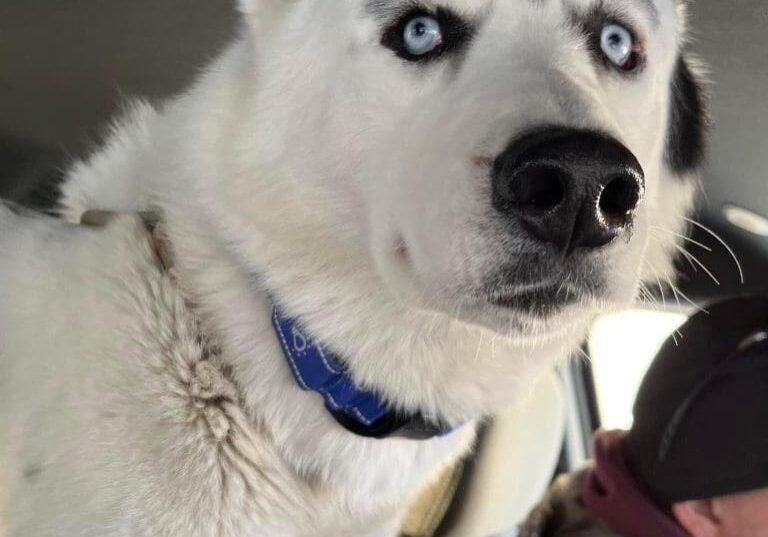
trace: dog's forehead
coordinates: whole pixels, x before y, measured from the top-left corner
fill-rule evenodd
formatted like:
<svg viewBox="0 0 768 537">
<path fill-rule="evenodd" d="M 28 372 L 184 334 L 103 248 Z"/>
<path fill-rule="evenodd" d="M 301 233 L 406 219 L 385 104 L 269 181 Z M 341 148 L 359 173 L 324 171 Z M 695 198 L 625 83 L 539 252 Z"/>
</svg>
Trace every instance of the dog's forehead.
<svg viewBox="0 0 768 537">
<path fill-rule="evenodd" d="M 413 0 L 364 0 L 367 11 L 375 15 L 388 16 L 394 12 L 400 12 L 405 8 L 416 5 L 428 8 L 433 8 L 442 7 L 449 8 L 456 12 L 469 15 L 483 12 L 489 8 L 494 2 L 494 0 L 425 0 L 416 2 Z M 522 0 L 526 2 L 533 0 Z"/>
<path fill-rule="evenodd" d="M 426 7 L 446 7 L 463 14 L 484 13 L 502 2 L 506 8 L 533 6 L 540 6 L 553 3 L 560 3 L 570 7 L 585 9 L 596 6 L 603 7 L 615 7 L 625 9 L 635 9 L 644 11 L 654 22 L 659 16 L 658 0 L 425 0 L 418 2 L 411 0 L 365 0 L 366 10 L 370 13 L 385 16 L 417 3 Z"/>
<path fill-rule="evenodd" d="M 659 17 L 659 8 L 657 4 L 658 0 L 562 0 L 572 7 L 587 8 L 595 6 L 605 8 L 611 8 L 627 10 L 636 10 L 644 12 L 650 19 L 656 21 Z M 562 1 L 560 0 L 539 0 L 544 2 L 549 1 Z"/>
<path fill-rule="evenodd" d="M 460 12 L 480 12 L 487 9 L 494 2 L 487 0 L 439 0 L 438 4 L 442 6 L 447 7 Z"/>
</svg>

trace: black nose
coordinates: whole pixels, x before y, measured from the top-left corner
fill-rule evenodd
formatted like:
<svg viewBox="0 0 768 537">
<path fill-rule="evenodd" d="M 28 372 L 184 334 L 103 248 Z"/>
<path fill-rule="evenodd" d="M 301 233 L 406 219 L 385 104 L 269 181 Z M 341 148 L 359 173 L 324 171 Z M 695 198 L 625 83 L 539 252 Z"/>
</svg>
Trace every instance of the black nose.
<svg viewBox="0 0 768 537">
<path fill-rule="evenodd" d="M 631 226 L 636 209 L 644 193 L 644 174 L 639 162 L 629 150 L 615 139 L 599 132 L 561 128 L 547 128 L 530 133 L 516 140 L 495 160 L 493 168 L 493 206 L 509 217 L 517 218 L 538 240 L 555 245 L 565 256 L 578 247 L 597 248 L 606 245 Z"/>
</svg>

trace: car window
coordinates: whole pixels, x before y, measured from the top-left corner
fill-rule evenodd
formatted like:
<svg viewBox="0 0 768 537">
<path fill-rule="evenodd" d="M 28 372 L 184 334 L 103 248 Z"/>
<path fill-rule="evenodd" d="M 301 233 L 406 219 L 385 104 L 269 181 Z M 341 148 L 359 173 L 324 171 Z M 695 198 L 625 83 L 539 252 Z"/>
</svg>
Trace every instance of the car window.
<svg viewBox="0 0 768 537">
<path fill-rule="evenodd" d="M 633 309 L 599 318 L 592 327 L 588 341 L 588 350 L 591 361 L 601 426 L 606 429 L 629 429 L 632 423 L 632 405 L 641 381 L 647 369 L 663 342 L 671 336 L 678 337 L 676 330 L 685 320 L 690 312 L 682 309 L 659 310 L 643 309 Z"/>
</svg>

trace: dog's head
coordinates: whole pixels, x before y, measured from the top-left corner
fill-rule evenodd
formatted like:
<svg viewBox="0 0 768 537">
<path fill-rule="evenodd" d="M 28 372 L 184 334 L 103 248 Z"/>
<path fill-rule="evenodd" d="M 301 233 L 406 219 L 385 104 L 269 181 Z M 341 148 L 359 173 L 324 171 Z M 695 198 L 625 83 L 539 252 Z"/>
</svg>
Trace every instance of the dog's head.
<svg viewBox="0 0 768 537">
<path fill-rule="evenodd" d="M 252 52 L 255 90 L 250 108 L 244 108 L 242 152 L 260 148 L 258 164 L 284 199 L 279 227 L 263 216 L 272 209 L 252 205 L 254 184 L 227 185 L 227 211 L 265 221 L 275 238 L 321 244 L 369 258 L 390 292 L 420 308 L 439 310 L 500 331 L 541 332 L 631 301 L 642 279 L 654 280 L 669 271 L 669 258 L 695 188 L 693 178 L 702 155 L 705 122 L 699 85 L 686 57 L 683 7 L 674 0 L 240 0 Z"/>
</svg>

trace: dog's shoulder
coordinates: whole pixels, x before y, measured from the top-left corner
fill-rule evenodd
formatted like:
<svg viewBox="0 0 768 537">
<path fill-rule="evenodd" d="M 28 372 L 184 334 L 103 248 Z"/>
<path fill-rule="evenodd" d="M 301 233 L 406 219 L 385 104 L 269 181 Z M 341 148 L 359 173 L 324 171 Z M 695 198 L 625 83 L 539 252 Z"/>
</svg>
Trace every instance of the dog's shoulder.
<svg viewBox="0 0 768 537">
<path fill-rule="evenodd" d="M 241 405 L 239 390 L 219 358 L 217 346 L 206 339 L 192 311 L 168 273 L 159 265 L 148 233 L 138 216 L 119 216 L 97 230 L 34 214 L 2 208 L 0 212 L 0 248 L 7 253 L 0 261 L 3 292 L 0 298 L 0 429 L 1 451 L 12 474 L 5 484 L 17 500 L 31 513 L 45 505 L 61 506 L 62 511 L 82 514 L 82 495 L 92 494 L 94 502 L 115 502 L 109 507 L 119 519 L 123 504 L 153 500 L 141 508 L 144 523 L 159 530 L 171 526 L 214 532 L 220 518 L 211 515 L 212 508 L 230 524 L 246 523 L 307 502 L 313 494 L 285 465 L 266 433 Z M 24 438 L 11 436 L 12 430 L 25 431 Z M 31 486 L 44 493 L 26 495 Z M 67 498 L 77 489 L 79 499 Z M 54 521 L 56 510 L 46 508 Z M 36 525 L 29 535 L 42 530 Z"/>
<path fill-rule="evenodd" d="M 99 228 L 76 225 L 21 209 L 3 207 L 0 211 L 0 248 L 9 254 L 0 258 L 0 276 L 3 292 L 0 296 L 0 324 L 3 328 L 3 345 L 0 356 L 0 369 L 10 388 L 5 394 L 16 392 L 17 397 L 8 396 L 8 407 L 50 404 L 39 397 L 25 397 L 25 389 L 45 379 L 53 385 L 60 385 L 59 397 L 76 399 L 84 404 L 101 397 L 101 407 L 121 395 L 123 403 L 136 402 L 154 392 L 156 406 L 167 405 L 169 400 L 162 397 L 157 383 L 165 383 L 165 390 L 173 391 L 171 378 L 179 385 L 190 382 L 184 375 L 200 361 L 203 351 L 191 317 L 169 279 L 157 264 L 147 231 L 137 216 L 117 216 Z M 62 412 L 55 408 L 50 413 Z"/>
</svg>

